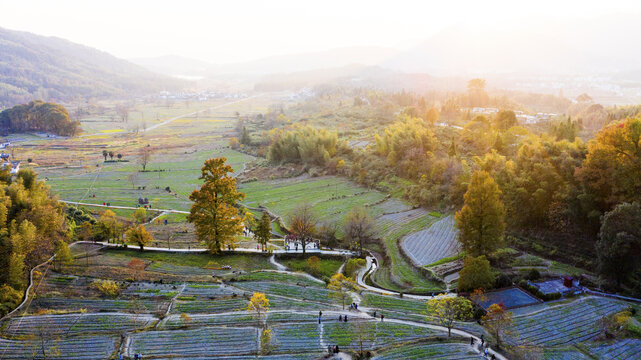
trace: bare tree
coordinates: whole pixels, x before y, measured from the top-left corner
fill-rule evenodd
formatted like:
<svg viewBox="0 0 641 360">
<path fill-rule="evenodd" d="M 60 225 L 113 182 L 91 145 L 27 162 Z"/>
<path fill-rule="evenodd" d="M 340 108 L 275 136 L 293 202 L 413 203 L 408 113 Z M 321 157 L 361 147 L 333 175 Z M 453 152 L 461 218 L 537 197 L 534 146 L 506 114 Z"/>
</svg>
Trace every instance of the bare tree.
<svg viewBox="0 0 641 360">
<path fill-rule="evenodd" d="M 306 253 L 306 244 L 313 239 L 313 237 L 316 231 L 316 219 L 309 204 L 303 204 L 294 209 L 290 217 L 290 223 L 291 231 L 297 240 L 301 242 L 303 253 Z"/>
<path fill-rule="evenodd" d="M 142 167 L 143 172 L 146 171 L 146 167 L 151 160 L 151 157 L 153 153 L 153 149 L 148 145 L 140 150 L 140 159 L 139 161 Z"/>
<path fill-rule="evenodd" d="M 344 232 L 346 241 L 350 242 L 352 246 L 358 248 L 359 252 L 359 256 L 362 256 L 363 246 L 374 239 L 375 232 L 374 229 L 374 224 L 370 216 L 365 212 L 364 208 L 356 207 L 349 212 L 346 217 Z"/>
<path fill-rule="evenodd" d="M 116 112 L 120 117 L 122 121 L 126 123 L 128 121 L 129 115 L 129 107 L 125 104 L 120 104 L 116 106 Z"/>
</svg>

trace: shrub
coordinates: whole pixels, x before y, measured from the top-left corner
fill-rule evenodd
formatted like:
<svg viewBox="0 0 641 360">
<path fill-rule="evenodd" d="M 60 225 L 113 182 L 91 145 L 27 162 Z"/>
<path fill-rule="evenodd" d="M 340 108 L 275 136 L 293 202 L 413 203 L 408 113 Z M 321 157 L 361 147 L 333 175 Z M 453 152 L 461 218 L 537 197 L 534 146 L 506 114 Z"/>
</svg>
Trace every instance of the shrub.
<svg viewBox="0 0 641 360">
<path fill-rule="evenodd" d="M 540 272 L 536 269 L 531 269 L 526 276 L 527 279 L 530 280 L 537 280 L 541 278 Z"/>
<path fill-rule="evenodd" d="M 500 288 L 502 288 L 512 286 L 512 282 L 511 278 L 508 275 L 504 274 L 500 274 L 496 279 L 495 283 L 495 287 Z"/>
<path fill-rule="evenodd" d="M 120 289 L 119 285 L 115 282 L 111 280 L 101 280 L 99 279 L 92 282 L 91 286 L 96 289 L 104 296 L 112 297 L 116 297 L 119 293 Z"/>
<path fill-rule="evenodd" d="M 4 316 L 15 308 L 20 302 L 22 298 L 22 294 L 7 284 L 3 284 L 0 288 L 0 317 Z"/>
<path fill-rule="evenodd" d="M 458 286 L 459 290 L 464 291 L 480 288 L 488 289 L 494 284 L 495 280 L 488 260 L 483 255 L 478 257 L 467 257 L 464 261 L 464 265 L 459 273 L 460 277 L 458 281 Z"/>
<path fill-rule="evenodd" d="M 360 268 L 365 266 L 366 265 L 366 261 L 365 259 L 357 258 L 350 258 L 347 262 L 344 268 L 344 271 L 345 275 L 350 277 L 355 278 L 357 273 Z"/>
</svg>

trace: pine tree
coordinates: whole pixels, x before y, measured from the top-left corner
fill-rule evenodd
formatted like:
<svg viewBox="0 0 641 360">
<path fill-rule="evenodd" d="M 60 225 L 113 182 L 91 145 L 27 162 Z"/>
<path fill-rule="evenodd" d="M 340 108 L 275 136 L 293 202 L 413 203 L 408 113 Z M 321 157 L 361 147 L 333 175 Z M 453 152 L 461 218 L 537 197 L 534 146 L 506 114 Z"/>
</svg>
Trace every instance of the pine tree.
<svg viewBox="0 0 641 360">
<path fill-rule="evenodd" d="M 205 181 L 201 188 L 192 192 L 189 199 L 194 202 L 187 220 L 194 224 L 199 241 L 205 243 L 211 253 L 218 253 L 226 246 L 235 246 L 235 236 L 241 234 L 243 229 L 242 220 L 239 214 L 239 210 L 236 206 L 237 202 L 244 199 L 245 195 L 237 191 L 235 178 L 229 175 L 233 170 L 231 166 L 225 164 L 227 158 L 222 157 L 207 160 L 201 170 L 202 174 L 200 178 Z"/>
<path fill-rule="evenodd" d="M 464 197 L 465 202 L 463 208 L 457 213 L 455 217 L 459 230 L 459 239 L 463 248 L 468 254 L 473 256 L 486 255 L 499 248 L 502 242 L 505 228 L 504 218 L 505 214 L 505 208 L 500 198 L 501 192 L 493 178 L 486 171 L 478 171 L 473 174 L 469 185 Z"/>
</svg>

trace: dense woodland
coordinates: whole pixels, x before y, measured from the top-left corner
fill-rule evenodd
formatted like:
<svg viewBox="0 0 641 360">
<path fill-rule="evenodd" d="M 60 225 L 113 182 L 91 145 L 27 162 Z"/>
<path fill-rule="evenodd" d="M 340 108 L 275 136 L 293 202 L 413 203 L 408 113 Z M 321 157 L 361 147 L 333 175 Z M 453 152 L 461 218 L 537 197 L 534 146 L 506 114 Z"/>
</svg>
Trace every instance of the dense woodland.
<svg viewBox="0 0 641 360">
<path fill-rule="evenodd" d="M 487 95 L 482 79 L 470 81 L 467 93 L 451 94 L 446 98 L 433 94 L 422 96 L 405 92 L 388 94 L 358 90 L 320 89 L 315 98 L 287 109 L 276 109 L 252 121 L 258 125 L 249 151 L 265 154 L 274 163 L 298 163 L 309 169 L 321 167 L 328 173 L 340 173 L 361 184 L 405 197 L 417 206 L 449 210 L 459 210 L 467 201 L 465 195 L 475 174 L 484 173 L 495 183 L 504 212 L 499 219 L 506 225 L 497 240 L 514 242 L 514 246 L 600 272 L 606 282 L 603 286 L 611 286 L 632 293 L 640 293 L 641 270 L 638 261 L 624 255 L 641 252 L 641 238 L 635 235 L 634 222 L 619 224 L 631 232 L 624 240 L 604 234 L 604 219 L 621 206 L 641 201 L 641 183 L 635 175 L 641 173 L 641 119 L 638 106 L 607 108 L 593 102 L 589 96 L 583 95 L 574 103 L 553 96 L 539 97 L 518 95 L 512 97 Z M 528 125 L 519 123 L 513 110 L 533 111 L 518 101 L 545 102 L 543 106 L 557 109 L 564 104 L 566 110 L 549 121 Z M 467 109 L 474 106 L 496 107 L 504 109 L 495 114 L 473 115 Z M 356 136 L 367 141 L 369 146 L 352 148 L 345 145 Z M 332 102 L 338 109 L 334 117 L 329 115 Z M 626 266 L 613 271 L 613 265 L 625 262 Z M 492 259 L 492 251 L 476 252 Z M 353 130 L 344 128 L 347 123 Z"/>
<path fill-rule="evenodd" d="M 70 239 L 73 232 L 63 210 L 63 205 L 50 195 L 49 189 L 44 182 L 37 179 L 37 175 L 31 170 L 20 170 L 13 180 L 8 168 L 0 171 L 0 186 L 2 190 L 0 198 L 0 266 L 3 270 L 0 274 L 0 312 L 2 316 L 12 309 L 22 300 L 23 292 L 27 285 L 28 273 L 31 268 L 57 253 L 57 261 L 67 262 L 71 260 L 67 243 Z"/>
<path fill-rule="evenodd" d="M 77 135 L 80 131 L 80 122 L 70 119 L 67 110 L 62 106 L 58 104 L 39 101 L 32 101 L 27 104 L 22 105 L 18 105 L 0 112 L 0 128 L 4 133 L 25 132 L 42 132 L 51 133 L 62 136 L 72 136 Z"/>
</svg>

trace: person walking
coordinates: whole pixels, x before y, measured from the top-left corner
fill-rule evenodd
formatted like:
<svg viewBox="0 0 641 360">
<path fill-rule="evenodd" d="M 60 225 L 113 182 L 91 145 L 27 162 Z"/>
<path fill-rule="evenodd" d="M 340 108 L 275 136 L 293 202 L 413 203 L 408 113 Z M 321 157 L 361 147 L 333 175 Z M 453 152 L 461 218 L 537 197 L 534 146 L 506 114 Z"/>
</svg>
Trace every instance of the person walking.
<svg viewBox="0 0 641 360">
<path fill-rule="evenodd" d="M 346 323 L 348 321 L 347 316 L 346 314 L 344 317 L 344 322 Z"/>
<path fill-rule="evenodd" d="M 342 315 L 339 315 L 339 322 L 342 322 L 343 318 L 342 319 Z"/>
<path fill-rule="evenodd" d="M 318 319 L 318 323 L 321 324 L 322 311 L 319 311 Z"/>
<path fill-rule="evenodd" d="M 484 336 L 482 333 L 480 340 L 481 338 L 481 346 L 484 346 Z"/>
<path fill-rule="evenodd" d="M 385 321 L 384 320 L 384 314 L 381 314 L 381 322 Z"/>
<path fill-rule="evenodd" d="M 475 337 L 470 337 L 470 345 L 474 345 L 474 340 L 475 342 L 474 338 Z"/>
</svg>

